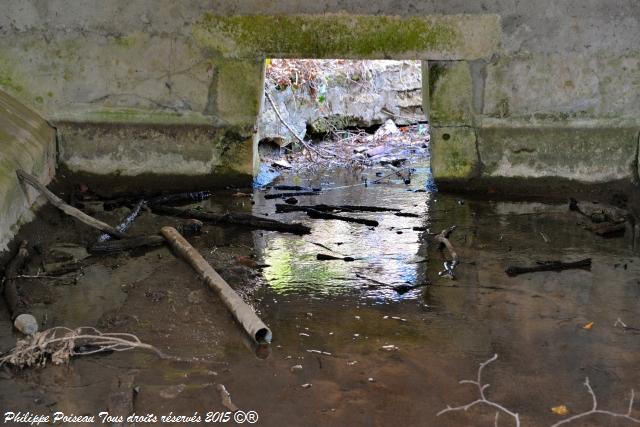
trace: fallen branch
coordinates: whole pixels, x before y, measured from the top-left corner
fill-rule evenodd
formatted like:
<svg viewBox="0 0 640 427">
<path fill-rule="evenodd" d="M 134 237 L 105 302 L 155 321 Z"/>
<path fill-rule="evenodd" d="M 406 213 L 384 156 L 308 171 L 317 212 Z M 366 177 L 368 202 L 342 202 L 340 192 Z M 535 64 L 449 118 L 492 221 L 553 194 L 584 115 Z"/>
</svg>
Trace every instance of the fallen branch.
<svg viewBox="0 0 640 427">
<path fill-rule="evenodd" d="M 596 396 L 590 384 L 588 377 L 587 377 L 584 384 L 588 391 L 592 399 L 592 408 L 588 411 L 574 415 L 566 419 L 560 421 L 552 425 L 551 427 L 555 427 L 572 422 L 579 419 L 592 415 L 597 414 L 605 415 L 617 418 L 621 418 L 635 423 L 640 424 L 640 418 L 633 417 L 632 414 L 635 395 L 633 388 L 631 391 L 627 412 L 625 413 L 617 413 L 598 409 L 598 404 Z"/>
<path fill-rule="evenodd" d="M 208 191 L 199 191 L 197 192 L 188 192 L 172 194 L 167 194 L 150 197 L 147 197 L 143 195 L 127 196 L 104 201 L 103 204 L 104 210 L 109 211 L 121 206 L 132 205 L 138 200 L 144 199 L 147 206 L 162 204 L 179 204 L 200 202 L 211 197 L 213 194 Z"/>
<path fill-rule="evenodd" d="M 16 277 L 24 265 L 29 254 L 27 248 L 28 242 L 25 240 L 20 243 L 18 250 L 15 256 L 8 264 L 5 270 L 5 275 L 3 293 L 4 298 L 6 302 L 9 313 L 12 320 L 25 310 L 25 305 L 18 292 L 16 282 Z"/>
<path fill-rule="evenodd" d="M 529 267 L 515 266 L 508 266 L 504 271 L 511 277 L 527 273 L 545 271 L 560 271 L 568 269 L 587 268 L 591 268 L 591 258 L 584 259 L 573 262 L 549 261 L 538 262 L 538 265 Z"/>
<path fill-rule="evenodd" d="M 276 190 L 283 191 L 309 191 L 320 192 L 322 188 L 316 188 L 306 187 L 294 185 L 276 185 L 272 187 L 272 188 Z"/>
<path fill-rule="evenodd" d="M 402 212 L 398 212 L 394 214 L 395 216 L 402 217 L 420 218 L 421 216 L 421 215 L 413 213 Z"/>
<path fill-rule="evenodd" d="M 499 358 L 496 353 L 492 358 L 480 364 L 477 374 L 477 380 L 462 380 L 458 382 L 461 384 L 471 384 L 477 387 L 480 397 L 476 400 L 468 404 L 455 407 L 447 406 L 446 408 L 437 413 L 437 416 L 450 412 L 457 411 L 466 411 L 472 407 L 480 404 L 489 406 L 497 409 L 495 420 L 495 426 L 498 427 L 498 419 L 500 411 L 510 416 L 514 419 L 516 427 L 520 427 L 520 419 L 518 414 L 508 409 L 501 405 L 486 398 L 485 391 L 490 385 L 482 383 L 482 373 L 484 368 Z"/>
<path fill-rule="evenodd" d="M 188 262 L 209 287 L 216 292 L 225 305 L 250 336 L 258 343 L 270 343 L 273 335 L 269 329 L 255 313 L 211 266 L 207 262 L 197 250 L 173 227 L 162 227 L 161 232 L 175 252 L 183 259 Z"/>
<path fill-rule="evenodd" d="M 309 217 L 316 219 L 334 220 L 338 220 L 346 222 L 362 224 L 375 227 L 379 225 L 378 221 L 366 219 L 356 218 L 337 215 L 325 212 L 318 211 L 314 209 L 310 209 L 306 211 L 306 212 Z"/>
<path fill-rule="evenodd" d="M 269 92 L 265 90 L 265 96 L 274 110 L 278 118 L 285 126 L 291 133 L 301 144 L 305 148 L 310 152 L 315 154 L 321 158 L 330 158 L 320 154 L 317 150 L 312 147 L 298 135 L 288 123 L 284 120 L 274 102 Z"/>
<path fill-rule="evenodd" d="M 337 260 L 341 260 L 346 262 L 350 262 L 355 261 L 355 258 L 349 256 L 339 257 L 330 255 L 322 254 L 317 254 L 315 259 L 322 261 Z"/>
<path fill-rule="evenodd" d="M 450 254 L 452 259 L 444 262 L 444 270 L 438 273 L 439 276 L 443 277 L 448 277 L 453 280 L 455 277 L 454 270 L 459 262 L 458 256 L 448 238 L 453 231 L 458 227 L 452 226 L 449 228 L 444 230 L 433 238 L 440 243 L 439 248 L 446 247 Z"/>
<path fill-rule="evenodd" d="M 164 245 L 166 241 L 164 237 L 160 235 L 149 235 L 145 236 L 139 236 L 118 240 L 114 240 L 96 243 L 87 249 L 90 254 L 106 254 L 117 253 L 143 247 L 155 247 Z M 198 220 L 191 220 L 191 221 L 178 227 L 181 233 L 186 236 L 191 236 L 200 234 L 202 226 L 202 222 Z"/>
<path fill-rule="evenodd" d="M 409 168 L 403 168 L 399 169 L 396 169 L 392 172 L 383 176 L 372 181 L 372 183 L 377 184 L 381 182 L 383 180 L 393 175 L 396 175 L 400 177 L 404 180 L 405 179 L 402 175 L 401 172 L 402 172 L 407 169 L 411 169 Z"/>
<path fill-rule="evenodd" d="M 125 233 L 131 226 L 140 213 L 141 209 L 145 202 L 141 198 L 130 213 L 123 220 L 116 228 L 119 232 Z M 99 236 L 98 242 L 102 242 L 107 241 L 111 239 L 110 235 L 105 233 Z"/>
<path fill-rule="evenodd" d="M 401 295 L 413 290 L 418 289 L 422 287 L 430 286 L 431 284 L 429 281 L 415 284 L 402 284 L 394 286 L 393 285 L 393 290 L 394 290 L 399 294 Z"/>
<path fill-rule="evenodd" d="M 289 224 L 274 220 L 267 219 L 243 213 L 233 213 L 219 214 L 192 209 L 179 208 L 166 206 L 152 206 L 153 212 L 172 216 L 191 219 L 192 218 L 200 220 L 204 222 L 215 224 L 225 224 L 245 226 L 251 228 L 287 232 L 300 235 L 311 233 L 311 228 L 298 223 Z"/>
<path fill-rule="evenodd" d="M 294 206 L 286 204 L 275 204 L 276 212 L 282 213 L 283 212 L 288 212 L 301 211 L 306 212 L 309 210 L 314 210 L 324 212 L 334 212 L 338 211 L 349 212 L 401 212 L 401 210 L 396 208 L 391 208 L 372 206 L 341 205 L 328 205 L 324 204 L 312 205 L 306 205 Z"/>
<path fill-rule="evenodd" d="M 265 194 L 264 198 L 267 199 L 273 199 L 284 198 L 294 196 L 313 196 L 318 195 L 321 193 L 318 191 L 312 190 L 314 191 L 303 191 L 297 192 L 281 193 L 277 193 Z"/>
<path fill-rule="evenodd" d="M 36 189 L 53 205 L 65 213 L 92 227 L 104 232 L 115 238 L 120 239 L 125 237 L 125 234 L 111 226 L 88 215 L 78 209 L 67 204 L 50 191 L 33 176 L 19 169 L 16 172 L 18 176 L 22 181 L 27 183 Z"/>
<path fill-rule="evenodd" d="M 73 356 L 82 355 L 88 355 L 107 351 L 114 352 L 136 349 L 150 350 L 162 358 L 171 358 L 152 345 L 142 343 L 139 338 L 132 334 L 124 333 L 103 333 L 93 327 L 82 327 L 75 329 L 71 329 L 64 327 L 55 327 L 18 340 L 14 348 L 0 357 L 0 365 L 9 364 L 20 368 L 31 367 L 44 367 L 49 359 L 52 363 L 57 365 L 68 362 Z"/>
</svg>

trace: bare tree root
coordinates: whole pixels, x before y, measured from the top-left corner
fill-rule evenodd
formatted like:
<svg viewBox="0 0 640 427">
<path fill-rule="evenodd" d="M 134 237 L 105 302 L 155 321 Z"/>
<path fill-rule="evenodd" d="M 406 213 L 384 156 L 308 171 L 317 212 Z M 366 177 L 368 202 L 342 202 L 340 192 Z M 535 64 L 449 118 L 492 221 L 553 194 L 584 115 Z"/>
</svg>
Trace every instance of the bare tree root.
<svg viewBox="0 0 640 427">
<path fill-rule="evenodd" d="M 632 414 L 635 395 L 633 388 L 631 391 L 627 413 L 617 413 L 598 409 L 598 405 L 597 398 L 590 384 L 588 377 L 587 377 L 584 384 L 592 398 L 592 408 L 588 411 L 570 417 L 554 424 L 550 427 L 556 427 L 561 425 L 570 423 L 576 420 L 595 414 L 600 414 L 627 420 L 640 425 L 640 418 L 633 417 Z"/>
<path fill-rule="evenodd" d="M 55 327 L 44 331 L 38 332 L 23 339 L 19 339 L 13 349 L 0 356 L 0 366 L 10 364 L 20 368 L 31 367 L 44 367 L 49 359 L 56 365 L 68 363 L 72 356 L 87 355 L 108 351 L 116 352 L 137 349 L 150 350 L 163 359 L 174 359 L 153 346 L 142 342 L 137 336 L 127 333 L 104 333 L 92 327 L 81 327 L 74 329 L 63 327 Z"/>
<path fill-rule="evenodd" d="M 497 360 L 498 356 L 496 353 L 492 358 L 480 364 L 477 374 L 477 380 L 461 380 L 459 384 L 471 384 L 477 386 L 480 397 L 476 400 L 465 405 L 454 407 L 449 406 L 437 413 L 437 416 L 450 412 L 457 411 L 466 411 L 474 406 L 482 404 L 496 409 L 495 423 L 494 426 L 498 427 L 499 414 L 502 412 L 508 415 L 514 419 L 516 427 L 520 427 L 520 419 L 518 414 L 508 409 L 501 405 L 486 398 L 485 391 L 491 384 L 482 384 L 482 372 L 485 367 L 496 360 Z"/>
<path fill-rule="evenodd" d="M 444 261 L 444 270 L 437 274 L 442 277 L 447 277 L 455 281 L 455 273 L 454 271 L 459 262 L 458 256 L 449 239 L 450 234 L 457 228 L 455 225 L 444 230 L 439 234 L 435 236 L 435 240 L 439 242 L 441 250 L 444 246 L 448 250 L 451 256 L 451 261 Z"/>
</svg>

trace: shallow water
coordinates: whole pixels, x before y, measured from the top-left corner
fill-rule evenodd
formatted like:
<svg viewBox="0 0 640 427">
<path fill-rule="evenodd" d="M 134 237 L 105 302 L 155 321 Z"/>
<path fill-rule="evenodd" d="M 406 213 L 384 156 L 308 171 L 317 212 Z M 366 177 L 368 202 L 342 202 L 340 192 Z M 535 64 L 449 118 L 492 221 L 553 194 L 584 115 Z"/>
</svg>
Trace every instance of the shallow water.
<svg viewBox="0 0 640 427">
<path fill-rule="evenodd" d="M 583 383 L 588 376 L 603 409 L 626 412 L 630 388 L 640 389 L 640 305 L 640 262 L 637 229 L 628 228 L 623 238 L 603 239 L 581 228 L 565 204 L 462 199 L 454 195 L 426 192 L 427 172 L 418 166 L 409 186 L 397 179 L 373 185 L 376 170 L 326 172 L 304 176 L 281 176 L 277 182 L 327 188 L 320 196 L 298 196 L 300 205 L 313 203 L 388 206 L 421 215 L 417 218 L 397 217 L 392 212 L 343 214 L 378 220 L 378 227 L 308 218 L 304 213 L 275 214 L 274 200 L 264 200 L 265 191 L 255 190 L 253 206 L 248 198 L 218 195 L 203 205 L 213 210 L 245 210 L 272 218 L 309 224 L 314 232 L 306 236 L 213 227 L 192 242 L 219 272 L 254 306 L 275 334 L 268 358 L 259 359 L 233 320 L 185 264 L 163 248 L 129 256 L 108 257 L 82 283 L 64 290 L 77 299 L 84 295 L 110 298 L 98 322 L 108 330 L 132 332 L 170 354 L 203 358 L 198 364 L 161 361 L 146 353 L 123 353 L 75 359 L 69 366 L 6 373 L 0 380 L 1 407 L 42 412 L 58 410 L 92 413 L 104 408 L 113 377 L 130 371 L 140 389 L 134 400 L 135 413 L 188 414 L 224 410 L 215 384 L 224 384 L 239 409 L 258 411 L 261 425 L 413 425 L 439 426 L 494 425 L 495 411 L 481 404 L 468 411 L 435 416 L 443 408 L 472 402 L 478 395 L 472 386 L 458 383 L 461 379 L 475 379 L 478 364 L 497 354 L 499 358 L 484 370 L 489 398 L 520 414 L 524 426 L 546 426 L 563 419 L 549 409 L 564 403 L 572 415 L 590 409 L 591 402 Z M 592 269 L 532 273 L 513 278 L 503 272 L 509 264 L 533 265 L 540 260 L 573 260 L 592 257 Z M 457 225 L 450 239 L 461 259 L 454 280 L 437 276 L 447 255 L 437 249 L 430 234 Z M 96 313 L 54 302 L 45 307 L 55 313 L 58 324 L 95 321 Z M 23 230 L 32 240 L 69 239 L 68 235 L 57 236 L 41 222 Z M 584 426 L 626 425 L 624 421 L 596 415 L 570 424 Z M 134 227 L 149 232 L 168 219 L 145 214 Z M 240 267 L 234 256 L 253 256 L 258 263 L 270 264 L 260 272 Z M 357 261 L 316 261 L 317 253 L 353 256 Z M 0 341 L 5 349 L 14 338 L 3 317 Z M 92 291 L 92 286 L 103 290 L 105 285 L 118 288 L 127 298 Z M 402 295 L 392 288 L 400 284 L 427 284 Z M 499 425 L 514 425 L 504 415 Z M 613 326 L 618 318 L 629 327 Z M 413 231 L 414 226 L 425 227 L 427 231 Z"/>
</svg>

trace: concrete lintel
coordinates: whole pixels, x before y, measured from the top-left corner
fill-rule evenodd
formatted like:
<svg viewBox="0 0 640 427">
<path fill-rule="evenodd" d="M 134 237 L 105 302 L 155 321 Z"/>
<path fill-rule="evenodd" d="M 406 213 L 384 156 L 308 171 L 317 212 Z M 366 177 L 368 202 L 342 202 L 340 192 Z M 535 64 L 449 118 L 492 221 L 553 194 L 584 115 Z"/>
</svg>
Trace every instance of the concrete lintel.
<svg viewBox="0 0 640 427">
<path fill-rule="evenodd" d="M 497 52 L 501 44 L 502 33 L 500 16 L 495 14 L 467 15 L 433 15 L 413 17 L 340 14 L 306 15 L 262 15 L 222 16 L 206 13 L 193 26 L 193 35 L 198 44 L 228 58 L 246 58 L 261 59 L 266 57 L 287 58 L 338 58 L 361 59 L 414 59 L 471 60 L 488 57 Z"/>
</svg>

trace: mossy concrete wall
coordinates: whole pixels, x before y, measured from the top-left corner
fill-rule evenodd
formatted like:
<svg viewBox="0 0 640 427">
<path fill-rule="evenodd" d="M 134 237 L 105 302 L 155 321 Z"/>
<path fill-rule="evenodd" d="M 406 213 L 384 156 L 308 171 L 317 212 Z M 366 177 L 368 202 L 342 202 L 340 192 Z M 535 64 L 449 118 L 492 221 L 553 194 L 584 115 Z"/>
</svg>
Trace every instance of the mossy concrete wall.
<svg viewBox="0 0 640 427">
<path fill-rule="evenodd" d="M 7 250 L 7 244 L 13 236 L 18 226 L 32 218 L 33 214 L 31 208 L 38 199 L 38 193 L 30 187 L 24 187 L 16 176 L 16 169 L 22 169 L 38 177 L 41 182 L 49 183 L 55 172 L 55 131 L 41 117 L 14 98 L 0 90 L 0 252 Z"/>
<path fill-rule="evenodd" d="M 267 57 L 319 57 L 419 59 L 435 65 L 426 70 L 424 104 L 432 108 L 434 173 L 437 180 L 463 184 L 466 180 L 487 177 L 564 177 L 582 181 L 630 179 L 637 175 L 637 150 L 640 116 L 640 11 L 635 0 L 578 0 L 523 2 L 517 0 L 463 1 L 398 0 L 294 1 L 221 0 L 217 1 L 123 0 L 5 0 L 0 18 L 0 87 L 31 107 L 48 120 L 65 125 L 62 162 L 74 170 L 98 173 L 117 170 L 129 175 L 187 170 L 210 174 L 214 183 L 224 184 L 230 176 L 250 178 L 255 169 L 255 119 L 261 103 L 263 60 Z M 193 144 L 183 142 L 170 148 L 171 135 L 190 135 Z M 525 129 L 533 129 L 539 149 L 508 154 L 535 143 Z M 157 130 L 161 127 L 191 126 L 187 133 Z M 230 150 L 224 135 L 230 135 L 243 149 Z M 87 127 L 93 125 L 100 140 L 88 138 Z M 198 156 L 198 168 L 188 168 L 175 163 L 189 164 Z M 116 133 L 113 124 L 130 129 Z M 163 143 L 152 144 L 157 131 Z M 591 129 L 603 138 L 589 137 Z M 93 152 L 100 154 L 101 160 L 91 158 Z"/>
</svg>

